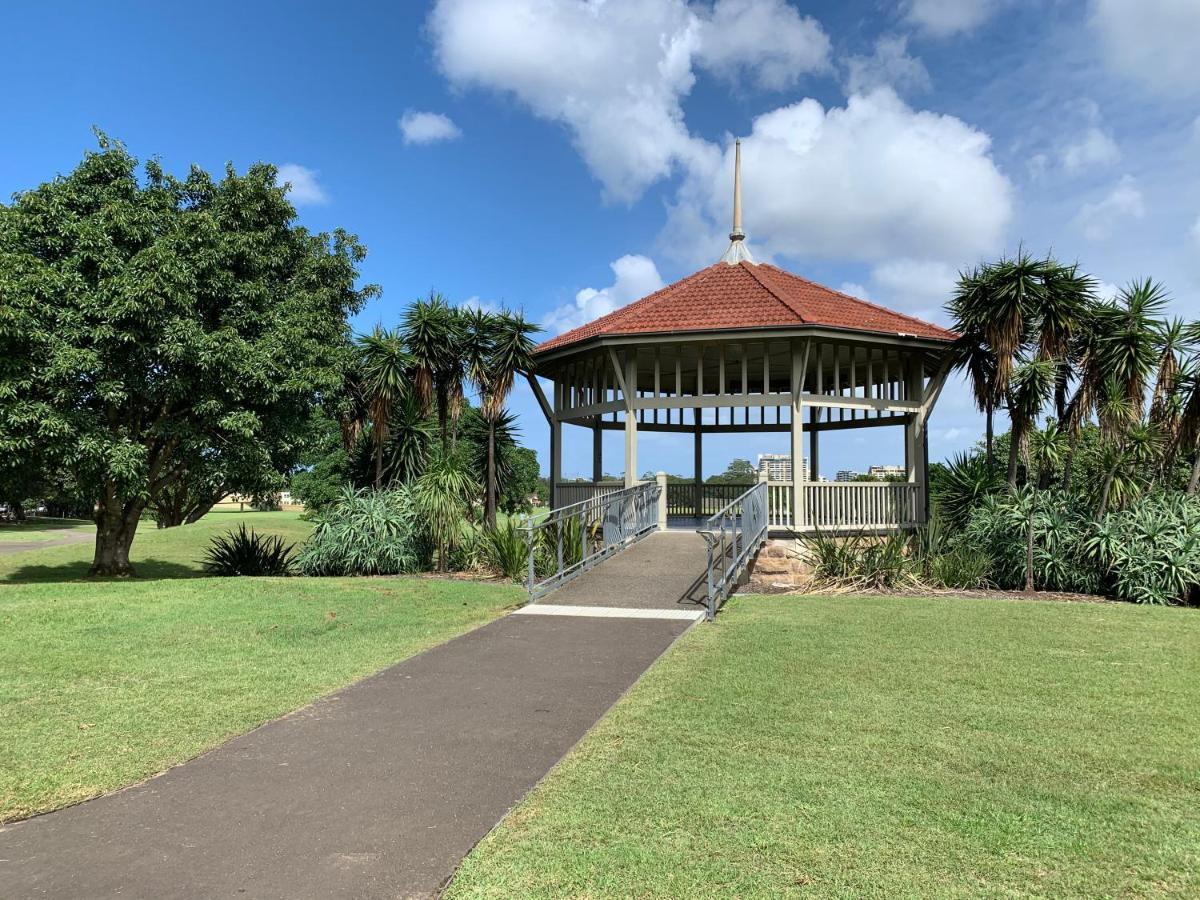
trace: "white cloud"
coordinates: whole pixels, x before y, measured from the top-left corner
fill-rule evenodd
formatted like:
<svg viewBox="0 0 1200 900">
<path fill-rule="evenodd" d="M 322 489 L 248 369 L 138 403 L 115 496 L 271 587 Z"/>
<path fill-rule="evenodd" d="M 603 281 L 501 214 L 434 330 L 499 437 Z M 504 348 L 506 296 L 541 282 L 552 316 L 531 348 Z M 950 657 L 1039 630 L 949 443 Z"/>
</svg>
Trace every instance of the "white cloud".
<svg viewBox="0 0 1200 900">
<path fill-rule="evenodd" d="M 1070 174 L 1078 174 L 1089 169 L 1112 166 L 1121 160 L 1121 151 L 1112 136 L 1097 126 L 1092 125 L 1078 139 L 1068 144 L 1062 149 L 1061 158 L 1064 170 Z"/>
<path fill-rule="evenodd" d="M 847 73 L 846 87 L 849 94 L 866 93 L 878 87 L 890 86 L 903 93 L 929 90 L 932 85 L 928 72 L 920 60 L 909 55 L 907 51 L 907 36 L 885 36 L 877 39 L 872 56 L 852 56 L 846 61 Z"/>
<path fill-rule="evenodd" d="M 961 32 L 971 31 L 989 18 L 1002 4 L 1003 0 L 907 0 L 902 4 L 908 21 L 937 37 L 945 37 Z"/>
<path fill-rule="evenodd" d="M 842 293 L 864 300 L 870 300 L 871 298 L 867 289 L 864 285 L 854 282 L 843 282 L 838 289 Z"/>
<path fill-rule="evenodd" d="M 626 255 L 609 264 L 615 276 L 613 284 L 602 289 L 584 288 L 577 293 L 574 303 L 561 305 L 550 312 L 542 323 L 548 335 L 556 335 L 596 319 L 664 287 L 664 283 L 653 261 L 647 257 L 639 255 Z"/>
<path fill-rule="evenodd" d="M 1197 249 L 1200 249 L 1200 218 L 1198 218 L 1190 231 L 1190 236 Z"/>
<path fill-rule="evenodd" d="M 1193 95 L 1200 91 L 1200 80 L 1196 75 L 1196 61 L 1200 56 L 1200 3 L 1192 0 L 1090 0 L 1090 24 L 1103 44 L 1103 59 L 1117 71 L 1163 93 Z"/>
<path fill-rule="evenodd" d="M 446 115 L 427 111 L 418 111 L 409 109 L 403 114 L 398 124 L 406 144 L 422 145 L 457 139 L 462 135 L 461 129 Z"/>
<path fill-rule="evenodd" d="M 1116 298 L 1120 292 L 1120 288 L 1116 285 L 1109 282 L 1100 281 L 1096 287 L 1096 294 L 1103 300 L 1110 301 Z"/>
<path fill-rule="evenodd" d="M 1093 203 L 1085 203 L 1079 212 L 1078 219 L 1085 236 L 1091 240 L 1102 240 L 1110 237 L 1122 219 L 1143 219 L 1147 213 L 1144 198 L 1134 178 L 1129 175 L 1124 175 L 1103 199 Z"/>
<path fill-rule="evenodd" d="M 428 18 L 436 56 L 442 71 L 455 86 L 491 88 L 515 96 L 539 117 L 564 124 L 588 168 L 603 185 L 608 198 L 628 202 L 638 199 L 648 186 L 709 153 L 711 148 L 688 132 L 680 102 L 693 88 L 696 67 L 705 67 L 722 76 L 748 75 L 764 87 L 785 87 L 803 73 L 828 66 L 829 40 L 814 20 L 800 17 L 784 0 L 719 0 L 711 7 L 678 0 L 607 0 L 598 3 L 573 0 L 439 0 Z"/>
<path fill-rule="evenodd" d="M 880 262 L 900 258 L 953 262 L 998 251 L 1012 212 L 1012 186 L 990 158 L 990 137 L 954 117 L 912 110 L 888 88 L 850 98 L 846 107 L 825 109 L 813 98 L 763 114 L 754 121 L 751 135 L 742 142 L 745 223 L 760 254 Z M 721 227 L 728 219 L 732 146 L 693 170 L 670 213 L 664 243 L 678 256 L 681 249 L 696 254 L 686 259 L 718 258 Z"/>
<path fill-rule="evenodd" d="M 894 259 L 875 266 L 872 271 L 872 282 L 876 287 L 875 295 L 887 306 L 905 311 L 924 319 L 940 318 L 943 307 L 954 291 L 959 273 L 954 268 L 944 262 L 910 259 Z"/>
<path fill-rule="evenodd" d="M 317 179 L 319 173 L 315 170 L 293 163 L 286 163 L 278 166 L 277 184 L 289 184 L 287 194 L 292 203 L 298 206 L 323 204 L 329 202 L 329 196 Z"/>
<path fill-rule="evenodd" d="M 828 69 L 831 43 L 816 19 L 802 16 L 784 0 L 717 0 L 709 17 L 703 17 L 703 10 L 698 10 L 702 20 L 697 58 L 699 64 L 719 76 L 731 78 L 749 74 L 762 88 L 778 90 L 793 86 L 802 75 Z"/>
</svg>

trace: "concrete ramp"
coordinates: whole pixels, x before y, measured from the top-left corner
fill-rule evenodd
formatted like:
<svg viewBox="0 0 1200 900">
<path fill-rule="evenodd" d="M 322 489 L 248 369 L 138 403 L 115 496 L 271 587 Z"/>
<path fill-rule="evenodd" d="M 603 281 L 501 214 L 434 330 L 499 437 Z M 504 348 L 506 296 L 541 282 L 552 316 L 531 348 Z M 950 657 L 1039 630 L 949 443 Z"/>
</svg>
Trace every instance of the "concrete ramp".
<svg viewBox="0 0 1200 900">
<path fill-rule="evenodd" d="M 565 585 L 547 594 L 533 605 L 549 605 L 569 607 L 598 607 L 619 609 L 682 610 L 703 612 L 707 593 L 707 548 L 704 540 L 698 533 L 686 531 L 666 531 L 652 534 L 625 550 L 602 562 Z"/>
</svg>

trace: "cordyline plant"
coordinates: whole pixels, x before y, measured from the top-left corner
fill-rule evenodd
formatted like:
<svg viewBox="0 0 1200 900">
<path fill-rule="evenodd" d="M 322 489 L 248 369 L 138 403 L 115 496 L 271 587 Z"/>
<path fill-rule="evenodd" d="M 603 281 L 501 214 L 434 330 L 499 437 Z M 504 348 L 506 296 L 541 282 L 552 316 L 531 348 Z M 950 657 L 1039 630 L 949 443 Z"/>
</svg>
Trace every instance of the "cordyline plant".
<svg viewBox="0 0 1200 900">
<path fill-rule="evenodd" d="M 340 388 L 352 353 L 347 319 L 378 289 L 356 288 L 357 266 L 366 253 L 354 236 L 341 232 L 315 235 L 295 224 L 295 212 L 273 166 L 258 163 L 239 176 L 230 166 L 219 181 L 194 166 L 185 179 L 172 178 L 152 159 L 139 179 L 137 161 L 119 144 L 100 135 L 100 145 L 72 172 L 15 197 L 11 206 L 0 206 L 0 466 L 13 459 L 49 471 L 67 472 L 94 503 L 97 534 L 92 574 L 132 575 L 129 553 L 142 513 L 192 478 L 210 479 L 217 470 L 230 490 L 256 491 L 296 464 L 315 406 Z"/>
</svg>

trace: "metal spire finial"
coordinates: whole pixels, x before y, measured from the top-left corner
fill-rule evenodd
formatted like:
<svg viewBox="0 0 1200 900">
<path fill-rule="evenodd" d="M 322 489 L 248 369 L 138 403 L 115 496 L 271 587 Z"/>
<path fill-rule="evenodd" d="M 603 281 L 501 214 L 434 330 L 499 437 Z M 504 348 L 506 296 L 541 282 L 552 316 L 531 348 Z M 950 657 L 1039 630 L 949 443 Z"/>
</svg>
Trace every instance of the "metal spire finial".
<svg viewBox="0 0 1200 900">
<path fill-rule="evenodd" d="M 745 234 L 742 227 L 741 192 L 741 144 L 740 138 L 735 140 L 733 215 L 732 229 L 729 236 L 731 243 L 723 258 L 724 263 L 735 265 L 743 261 L 754 263 L 753 258 L 745 244 Z"/>
</svg>

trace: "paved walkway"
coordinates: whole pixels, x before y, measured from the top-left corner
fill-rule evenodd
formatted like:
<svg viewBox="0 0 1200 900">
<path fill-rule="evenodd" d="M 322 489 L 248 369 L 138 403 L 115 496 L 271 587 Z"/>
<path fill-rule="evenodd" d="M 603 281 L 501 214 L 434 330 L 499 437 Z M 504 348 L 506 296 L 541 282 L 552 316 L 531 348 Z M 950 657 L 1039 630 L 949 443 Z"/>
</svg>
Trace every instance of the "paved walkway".
<svg viewBox="0 0 1200 900">
<path fill-rule="evenodd" d="M 39 536 L 48 535 L 47 539 L 5 542 L 0 532 L 0 555 L 11 554 L 27 551 L 36 550 L 87 542 L 94 542 L 95 538 L 94 532 L 66 529 L 50 529 L 38 532 Z"/>
<path fill-rule="evenodd" d="M 685 576 L 677 567 L 697 560 L 686 536 L 654 535 L 546 599 L 551 605 L 586 606 L 591 614 L 555 615 L 550 610 L 510 615 L 366 679 L 138 786 L 61 811 L 0 828 L 0 896 L 7 898 L 194 898 L 425 897 L 437 894 L 465 854 L 526 794 L 696 618 L 682 612 L 695 570 Z M 677 611 L 668 617 L 646 618 L 655 605 Z M 610 592 L 601 588 L 611 571 L 619 588 Z M 618 613 L 636 606 L 637 617 Z"/>
<path fill-rule="evenodd" d="M 597 606 L 621 608 L 674 609 L 703 610 L 706 597 L 707 547 L 703 538 L 694 531 L 667 531 L 653 534 L 544 598 L 541 603 L 572 606 Z"/>
</svg>

